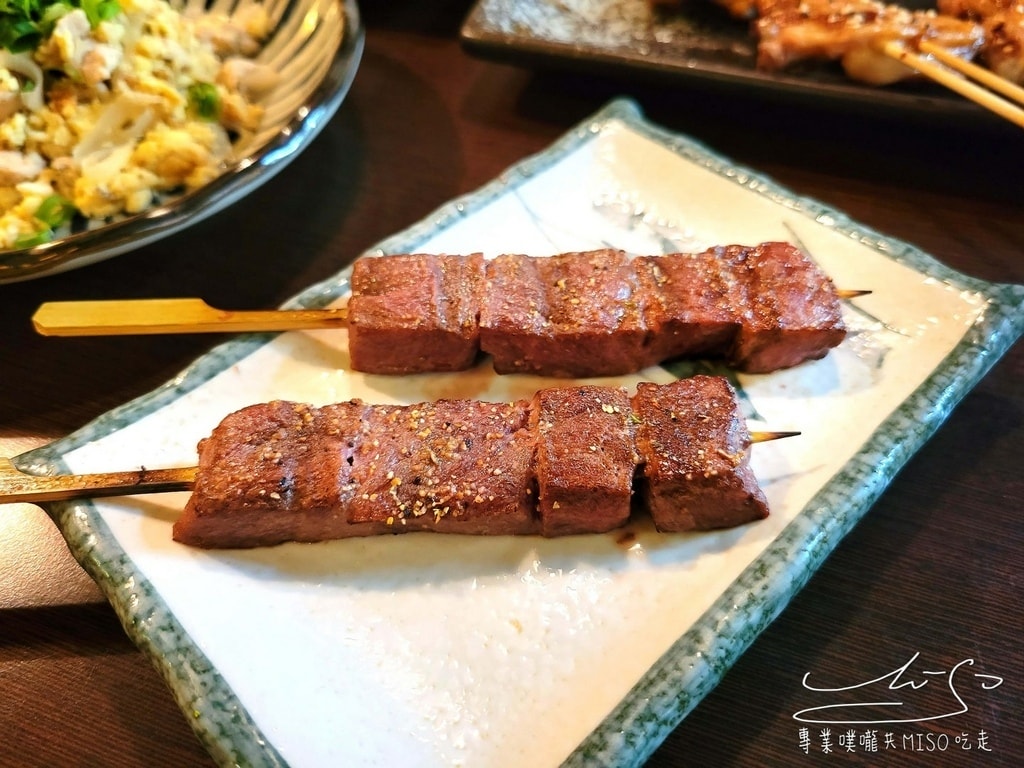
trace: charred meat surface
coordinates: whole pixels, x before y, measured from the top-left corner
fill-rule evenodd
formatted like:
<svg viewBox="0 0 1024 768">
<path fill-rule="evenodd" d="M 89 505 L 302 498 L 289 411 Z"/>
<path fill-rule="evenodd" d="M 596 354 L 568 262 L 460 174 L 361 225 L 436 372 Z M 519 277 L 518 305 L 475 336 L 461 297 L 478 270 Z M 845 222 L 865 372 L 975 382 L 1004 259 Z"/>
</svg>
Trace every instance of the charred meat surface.
<svg viewBox="0 0 1024 768">
<path fill-rule="evenodd" d="M 511 255 L 500 256 L 486 264 L 486 298 L 480 313 L 480 348 L 494 358 L 495 371 L 502 374 L 528 373 L 567 378 L 626 374 L 643 368 L 642 348 L 646 334 L 638 298 L 635 270 L 624 252 L 608 249 L 537 258 Z"/>
<path fill-rule="evenodd" d="M 499 256 L 487 261 L 485 269 L 485 288 L 479 317 L 481 324 L 481 348 L 490 350 L 494 358 L 495 370 L 500 373 L 528 369 L 533 366 L 532 360 L 526 359 L 531 344 L 544 345 L 551 337 L 547 291 L 538 269 L 538 259 L 509 254 Z"/>
<path fill-rule="evenodd" d="M 250 406 L 227 416 L 198 447 L 199 461 L 195 487 L 181 518 L 174 524 L 174 539 L 202 547 L 254 547 L 290 541 L 312 541 L 380 533 L 382 529 L 374 524 L 350 525 L 346 514 L 354 494 L 351 462 L 362 435 L 362 425 L 369 407 L 357 400 L 319 408 L 292 402 L 276 401 Z"/>
<path fill-rule="evenodd" d="M 752 246 L 720 246 L 701 253 L 632 258 L 621 251 L 609 249 L 541 257 L 508 254 L 492 258 L 448 256 L 394 256 L 360 259 L 354 267 L 349 312 L 350 354 L 353 368 L 369 373 L 394 374 L 458 370 L 472 365 L 479 351 L 490 355 L 496 372 L 579 378 L 628 374 L 672 358 L 698 356 L 723 359 L 740 370 L 764 373 L 822 356 L 844 339 L 846 331 L 835 289 L 827 275 L 791 244 L 776 242 Z"/>
<path fill-rule="evenodd" d="M 352 475 L 357 491 L 350 504 L 349 519 L 354 525 L 376 523 L 394 530 L 416 530 L 491 535 L 527 534 L 535 531 L 532 463 L 534 436 L 528 429 L 528 402 L 498 403 L 468 400 L 443 400 L 411 406 L 372 406 L 367 417 L 367 436 L 357 448 Z"/>
<path fill-rule="evenodd" d="M 659 257 L 636 257 L 635 266 L 645 297 L 646 319 L 650 332 L 647 343 L 649 365 L 679 357 L 717 356 L 730 347 L 739 329 L 738 307 L 743 307 L 747 297 L 745 287 L 737 281 L 730 262 L 722 259 L 718 248 L 691 254 L 678 253 Z"/>
<path fill-rule="evenodd" d="M 491 535 L 539 534 L 549 536 L 604 532 L 623 526 L 639 497 L 661 531 L 705 530 L 741 524 L 767 516 L 767 505 L 748 464 L 749 434 L 740 415 L 735 392 L 724 378 L 700 376 L 666 385 L 641 384 L 632 398 L 621 388 L 590 386 L 545 389 L 529 401 L 498 403 L 470 400 L 447 400 L 409 405 L 369 405 L 356 400 L 323 407 L 280 401 L 251 406 L 226 417 L 199 445 L 199 464 L 193 494 L 172 532 L 176 541 L 200 547 L 247 547 L 414 531 Z"/>
<path fill-rule="evenodd" d="M 624 252 L 606 249 L 538 258 L 510 255 L 500 256 L 487 264 L 487 297 L 480 316 L 482 351 L 491 355 L 498 373 L 531 373 L 560 377 L 580 377 L 624 374 L 644 368 L 643 347 L 646 334 L 634 268 Z"/>
<path fill-rule="evenodd" d="M 453 371 L 466 369 L 475 362 L 479 349 L 479 333 L 477 318 L 483 274 L 483 258 L 478 254 L 460 256 L 410 254 L 381 258 L 356 260 L 351 276 L 352 296 L 349 302 L 349 353 L 353 369 L 382 374 L 401 374 L 419 371 Z"/>
<path fill-rule="evenodd" d="M 538 506 L 541 533 L 546 536 L 605 532 L 622 526 L 629 520 L 633 477 L 638 460 L 635 448 L 634 422 L 628 394 L 621 388 L 582 386 L 575 388 L 556 388 L 541 390 L 534 397 L 531 418 L 531 426 L 537 438 L 536 474 L 539 493 Z"/>
<path fill-rule="evenodd" d="M 794 248 L 783 244 L 769 244 L 751 248 L 739 247 L 723 248 L 721 258 L 733 265 L 733 272 L 746 290 L 745 312 L 729 355 L 730 362 L 741 370 L 752 373 L 762 373 L 792 367 L 804 361 L 823 357 L 845 338 L 846 331 L 838 301 L 833 300 L 834 290 L 830 280 Z"/>
<path fill-rule="evenodd" d="M 735 392 L 725 379 L 717 377 L 698 376 L 667 385 L 639 384 L 633 400 L 633 409 L 638 423 L 636 445 L 643 466 L 642 499 L 658 530 L 672 532 L 725 528 L 768 517 L 767 502 L 749 465 L 750 434 L 739 413 Z"/>
</svg>

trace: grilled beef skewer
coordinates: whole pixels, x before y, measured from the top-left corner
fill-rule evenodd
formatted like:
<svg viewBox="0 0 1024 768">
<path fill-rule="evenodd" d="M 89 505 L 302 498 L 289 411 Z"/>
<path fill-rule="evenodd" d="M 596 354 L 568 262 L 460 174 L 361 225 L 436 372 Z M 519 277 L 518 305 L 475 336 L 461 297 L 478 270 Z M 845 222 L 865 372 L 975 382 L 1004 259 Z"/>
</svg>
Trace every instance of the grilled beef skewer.
<svg viewBox="0 0 1024 768">
<path fill-rule="evenodd" d="M 645 508 L 660 531 L 706 530 L 732 526 L 767 517 L 768 505 L 749 466 L 750 434 L 740 414 L 735 392 L 724 378 L 700 376 L 663 385 L 641 383 L 632 398 L 621 388 L 590 386 L 541 390 L 530 400 L 499 403 L 450 399 L 406 406 L 370 405 L 358 400 L 322 407 L 279 401 L 251 406 L 228 416 L 199 445 L 199 463 L 192 496 L 173 530 L 176 541 L 201 547 L 248 547 L 412 531 L 491 535 L 536 534 L 554 536 L 611 531 L 627 523 L 634 503 Z"/>
<path fill-rule="evenodd" d="M 870 291 L 837 291 L 827 277 L 794 247 L 781 243 L 766 243 L 755 247 L 721 246 L 701 253 L 629 258 L 622 252 L 609 249 L 541 258 L 505 254 L 487 262 L 480 254 L 465 256 L 412 254 L 360 259 L 353 268 L 350 306 L 317 310 L 233 311 L 213 308 L 199 299 L 164 299 L 45 303 L 32 317 L 39 333 L 60 336 L 261 331 L 348 327 L 352 368 L 371 374 L 399 374 L 462 370 L 473 365 L 481 352 L 490 354 L 499 373 L 525 372 L 562 378 L 627 374 L 675 357 L 716 357 L 746 372 L 767 372 L 823 356 L 846 336 L 838 301 Z"/>
<path fill-rule="evenodd" d="M 836 290 L 827 276 L 795 247 L 777 241 L 754 246 L 720 246 L 701 253 L 631 258 L 621 251 L 609 249 L 541 257 L 506 255 L 496 257 L 413 254 L 361 259 L 354 263 L 348 312 L 350 358 L 353 369 L 380 375 L 462 370 L 472 365 L 480 352 L 491 355 L 496 372 L 579 378 L 628 374 L 672 358 L 697 356 L 722 358 L 741 371 L 757 373 L 791 367 L 806 360 L 820 358 L 844 339 L 846 331 Z"/>
</svg>

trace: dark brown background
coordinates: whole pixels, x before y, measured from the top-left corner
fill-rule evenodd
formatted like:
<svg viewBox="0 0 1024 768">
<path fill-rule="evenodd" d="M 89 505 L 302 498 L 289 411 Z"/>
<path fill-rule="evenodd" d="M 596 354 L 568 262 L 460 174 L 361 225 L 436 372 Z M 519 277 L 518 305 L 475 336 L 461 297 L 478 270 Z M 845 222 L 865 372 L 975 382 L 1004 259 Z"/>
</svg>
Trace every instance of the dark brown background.
<svg viewBox="0 0 1024 768">
<path fill-rule="evenodd" d="M 364 250 L 539 150 L 617 95 L 633 96 L 653 121 L 690 135 L 800 193 L 819 199 L 873 228 L 913 243 L 959 271 L 988 280 L 1024 283 L 1024 220 L 1021 215 L 1024 132 L 982 114 L 975 125 L 952 125 L 775 101 L 766 95 L 518 68 L 473 59 L 459 46 L 458 33 L 468 2 L 364 2 L 368 45 L 351 94 L 319 139 L 283 173 L 245 200 L 193 228 L 141 250 L 78 271 L 0 288 L 0 455 L 12 455 L 61 437 L 105 411 L 166 381 L 214 342 L 208 337 L 43 340 L 32 333 L 29 318 L 39 303 L 47 300 L 128 297 L 201 296 L 217 306 L 268 308 L 335 272 Z M 1021 633 L 1022 496 L 1020 457 L 1024 447 L 1024 350 L 1018 344 L 978 385 L 790 605 L 652 757 L 651 766 L 873 765 L 1014 766 L 1024 759 Z M 132 646 L 96 587 L 69 556 L 59 535 L 41 509 L 28 505 L 0 506 L 0 766 L 206 766 L 212 764 L 147 659 Z M 801 684 L 803 674 L 852 684 L 894 669 L 918 651 L 937 670 L 974 658 L 976 670 L 1004 678 L 1002 686 L 971 699 L 969 713 L 931 723 L 888 729 L 903 734 L 987 735 L 990 753 L 951 746 L 947 752 L 822 752 L 815 728 L 810 756 L 800 752 L 794 712 L 812 704 Z"/>
</svg>

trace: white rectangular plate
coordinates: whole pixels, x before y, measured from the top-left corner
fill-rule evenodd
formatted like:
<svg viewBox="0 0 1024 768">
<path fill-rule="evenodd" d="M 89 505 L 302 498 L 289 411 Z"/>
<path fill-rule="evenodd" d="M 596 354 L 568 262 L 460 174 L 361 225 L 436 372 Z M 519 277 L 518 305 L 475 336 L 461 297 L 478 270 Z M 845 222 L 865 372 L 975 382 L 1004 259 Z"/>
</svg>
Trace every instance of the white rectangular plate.
<svg viewBox="0 0 1024 768">
<path fill-rule="evenodd" d="M 54 505 L 51 512 L 75 555 L 104 590 L 132 638 L 161 670 L 185 714 L 218 763 L 262 766 L 625 765 L 641 763 L 781 610 L 917 449 L 1024 329 L 1024 287 L 982 283 L 951 271 L 912 247 L 865 228 L 814 201 L 803 199 L 696 143 L 647 123 L 632 102 L 617 100 L 541 154 L 527 159 L 488 185 L 379 245 L 375 252 L 523 252 L 538 255 L 610 245 L 641 254 L 700 249 L 717 244 L 798 239 L 841 287 L 874 290 L 845 308 L 852 335 L 825 359 L 769 375 L 735 377 L 752 427 L 802 430 L 801 437 L 755 446 L 753 465 L 773 508 L 769 519 L 730 531 L 664 536 L 640 521 L 625 532 L 560 539 L 411 535 L 236 551 L 197 551 L 171 542 L 170 528 L 187 497 L 177 494 Z M 453 396 L 500 400 L 528 396 L 551 380 L 492 374 L 488 363 L 459 374 L 381 377 L 350 371 L 344 331 L 241 336 L 218 347 L 165 386 L 98 419 L 66 439 L 18 458 L 19 467 L 40 473 L 193 465 L 196 444 L 226 413 L 253 402 L 282 398 L 322 404 L 357 396 L 371 402 L 413 402 Z M 348 270 L 300 294 L 290 307 L 345 302 Z M 640 380 L 665 381 L 706 367 L 684 364 L 604 381 L 632 387 Z"/>
</svg>

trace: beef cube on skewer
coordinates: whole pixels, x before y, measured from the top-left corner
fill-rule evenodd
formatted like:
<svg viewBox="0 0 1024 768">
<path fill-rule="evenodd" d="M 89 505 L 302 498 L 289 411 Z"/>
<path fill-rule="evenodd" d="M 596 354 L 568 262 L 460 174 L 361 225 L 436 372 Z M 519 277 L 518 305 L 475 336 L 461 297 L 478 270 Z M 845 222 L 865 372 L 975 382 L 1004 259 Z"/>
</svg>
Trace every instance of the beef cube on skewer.
<svg viewBox="0 0 1024 768">
<path fill-rule="evenodd" d="M 642 369 L 646 364 L 643 347 L 646 333 L 635 270 L 625 252 L 609 249 L 544 257 L 502 255 L 487 262 L 485 299 L 480 314 L 481 350 L 491 355 L 497 373 L 531 373 L 559 377 L 582 377 L 620 375 Z"/>
<path fill-rule="evenodd" d="M 748 373 L 762 373 L 791 367 L 809 359 L 820 358 L 844 339 L 846 331 L 838 298 L 828 277 L 791 244 L 780 242 L 769 242 L 753 247 L 735 245 L 715 247 L 700 253 L 636 258 L 637 271 L 644 291 L 650 335 L 648 342 L 651 363 L 684 356 L 726 357 L 731 365 Z"/>
<path fill-rule="evenodd" d="M 647 345 L 650 365 L 683 356 L 720 356 L 731 347 L 739 328 L 740 312 L 746 300 L 745 287 L 739 284 L 732 273 L 732 264 L 721 257 L 720 248 L 697 253 L 676 253 L 663 256 L 638 256 L 634 262 L 645 300 L 646 321 L 650 331 Z"/>
<path fill-rule="evenodd" d="M 499 373 L 511 373 L 530 369 L 534 364 L 526 357 L 531 353 L 526 345 L 549 334 L 547 289 L 538 273 L 537 259 L 511 254 L 497 256 L 486 263 L 483 298 L 479 316 L 482 351 L 492 356 L 495 370 Z"/>
<path fill-rule="evenodd" d="M 666 533 L 731 527 L 766 517 L 768 513 L 767 502 L 749 465 L 750 434 L 739 412 L 735 391 L 722 377 L 697 376 L 664 385 L 640 383 L 632 400 L 633 411 L 638 422 L 636 444 L 643 467 L 641 497 L 658 530 Z"/>
<path fill-rule="evenodd" d="M 741 317 L 740 328 L 729 354 L 731 364 L 747 373 L 763 373 L 791 367 L 808 360 L 822 358 L 845 338 L 846 331 L 839 302 L 829 278 L 792 245 L 776 242 L 753 247 L 731 246 L 725 248 L 723 256 L 732 262 L 734 273 L 746 289 L 745 309 Z"/>
<path fill-rule="evenodd" d="M 349 302 L 349 353 L 353 369 L 382 374 L 400 374 L 427 371 L 462 371 L 473 364 L 479 351 L 479 331 L 477 321 L 483 277 L 483 257 L 479 254 L 465 256 L 410 254 L 356 260 L 351 275 L 352 296 Z"/>
<path fill-rule="evenodd" d="M 534 438 L 528 427 L 528 402 L 498 403 L 468 400 L 444 400 L 407 406 L 373 406 L 368 413 L 364 438 L 357 447 L 351 476 L 356 488 L 350 504 L 349 519 L 353 525 L 378 524 L 393 532 L 421 530 L 466 534 L 509 535 L 535 532 L 532 462 Z"/>
<path fill-rule="evenodd" d="M 623 525 L 629 520 L 633 477 L 637 462 L 633 423 L 629 397 L 624 389 L 593 386 L 542 389 L 534 396 L 531 412 L 531 429 L 537 438 L 536 463 L 540 532 L 546 536 L 607 532 Z"/>
<path fill-rule="evenodd" d="M 250 406 L 227 416 L 199 446 L 199 462 L 195 488 L 180 519 L 174 525 L 174 539 L 197 546 L 232 547 L 266 546 L 287 541 L 320 541 L 337 537 L 381 534 L 385 527 L 371 522 L 350 526 L 346 511 L 354 494 L 350 460 L 354 454 L 368 406 L 358 400 L 319 408 L 283 401 Z"/>
</svg>

